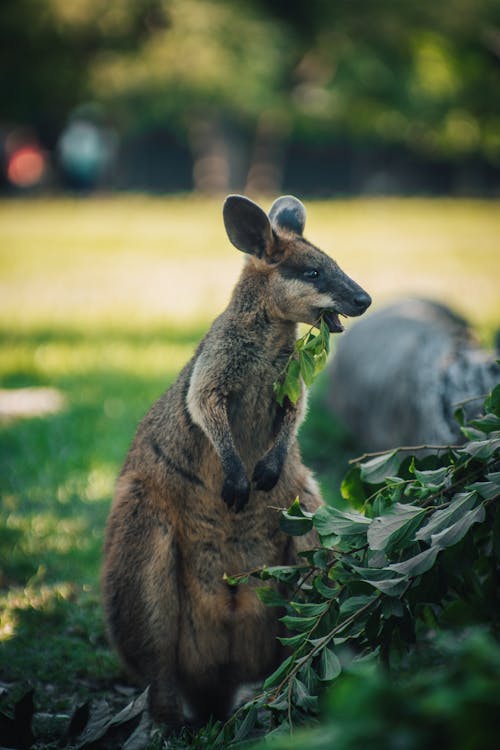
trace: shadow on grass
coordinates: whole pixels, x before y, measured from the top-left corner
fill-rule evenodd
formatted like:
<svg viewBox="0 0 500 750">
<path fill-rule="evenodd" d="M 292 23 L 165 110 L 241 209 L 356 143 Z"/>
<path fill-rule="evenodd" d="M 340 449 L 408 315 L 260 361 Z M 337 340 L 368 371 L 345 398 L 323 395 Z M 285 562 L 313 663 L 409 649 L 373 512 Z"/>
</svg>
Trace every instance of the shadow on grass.
<svg viewBox="0 0 500 750">
<path fill-rule="evenodd" d="M 0 545 L 4 582 L 24 583 L 43 566 L 48 580 L 95 581 L 103 527 L 116 475 L 139 421 L 150 406 L 172 381 L 182 365 L 192 353 L 199 331 L 168 334 L 131 332 L 119 333 L 99 330 L 92 334 L 67 331 L 2 334 L 7 363 L 3 368 L 1 387 L 18 387 L 49 384 L 64 395 L 67 405 L 61 412 L 40 418 L 21 419 L 3 423 L 0 432 L 0 487 L 3 509 L 0 526 Z M 151 366 L 141 363 L 141 350 L 145 350 Z"/>
<path fill-rule="evenodd" d="M 201 337 L 202 330 L 166 331 L 158 327 L 152 331 L 105 329 L 90 331 L 67 330 L 1 331 L 1 388 L 47 385 L 58 389 L 65 396 L 66 406 L 61 412 L 43 417 L 13 420 L 0 424 L 0 490 L 3 505 L 0 517 L 0 681 L 19 684 L 27 682 L 35 685 L 37 706 L 68 709 L 75 701 L 106 690 L 121 676 L 117 661 L 107 645 L 99 601 L 99 575 L 104 526 L 109 509 L 115 479 L 141 417 L 175 377 Z"/>
</svg>

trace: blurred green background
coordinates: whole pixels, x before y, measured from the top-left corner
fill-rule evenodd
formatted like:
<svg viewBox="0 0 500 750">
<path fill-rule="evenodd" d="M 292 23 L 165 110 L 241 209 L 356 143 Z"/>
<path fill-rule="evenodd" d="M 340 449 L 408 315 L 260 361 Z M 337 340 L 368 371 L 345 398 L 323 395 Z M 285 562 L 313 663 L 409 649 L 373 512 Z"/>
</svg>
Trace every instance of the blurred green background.
<svg viewBox="0 0 500 750">
<path fill-rule="evenodd" d="M 4 189 L 107 188 L 215 192 L 244 189 L 253 193 L 299 192 L 303 195 L 428 193 L 433 194 L 498 195 L 500 155 L 500 0 L 413 1 L 387 0 L 117 0 L 4 0 L 0 9 L 0 139 L 2 143 Z"/>
<path fill-rule="evenodd" d="M 0 680 L 14 690 L 31 680 L 41 708 L 68 710 L 78 697 L 100 693 L 120 703 L 122 674 L 105 641 L 99 601 L 100 549 L 114 481 L 139 419 L 173 379 L 229 296 L 243 260 L 226 239 L 221 221 L 221 195 L 243 190 L 267 208 L 279 192 L 294 192 L 307 203 L 307 237 L 334 257 L 373 297 L 375 306 L 408 294 L 428 295 L 449 304 L 471 320 L 484 344 L 491 345 L 500 316 L 500 205 L 500 3 L 496 0 L 450 0 L 446 2 L 233 0 L 3 0 L 0 13 Z M 338 502 L 338 484 L 347 456 L 357 449 L 323 408 L 326 378 L 316 388 L 301 439 L 305 459 L 316 471 L 328 501 Z"/>
</svg>

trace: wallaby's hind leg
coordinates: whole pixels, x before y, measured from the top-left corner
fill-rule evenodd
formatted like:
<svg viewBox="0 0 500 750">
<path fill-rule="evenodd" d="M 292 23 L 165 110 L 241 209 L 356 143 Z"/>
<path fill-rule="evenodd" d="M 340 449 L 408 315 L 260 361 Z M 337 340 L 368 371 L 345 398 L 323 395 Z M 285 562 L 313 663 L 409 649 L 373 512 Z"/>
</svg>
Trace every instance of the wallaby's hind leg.
<svg viewBox="0 0 500 750">
<path fill-rule="evenodd" d="M 165 725 L 168 730 L 174 731 L 180 728 L 186 724 L 184 717 L 177 684 L 175 680 L 173 682 L 169 675 L 158 673 L 150 684 L 149 699 L 149 707 L 151 715 L 157 723 Z"/>
<path fill-rule="evenodd" d="M 186 698 L 195 715 L 201 722 L 205 723 L 212 719 L 223 721 L 227 719 L 234 704 L 236 691 L 235 681 L 231 677 L 231 668 L 218 668 L 211 676 L 205 676 L 203 683 L 195 685 L 189 685 L 186 690 Z"/>
<path fill-rule="evenodd" d="M 182 725 L 182 709 L 177 680 L 178 620 L 179 614 L 176 543 L 173 527 L 159 510 L 162 506 L 139 476 L 125 476 L 120 481 L 108 524 L 105 551 L 105 564 L 102 581 L 106 616 L 110 636 L 130 671 L 144 683 L 150 685 L 150 710 L 155 719 L 172 727 Z"/>
</svg>

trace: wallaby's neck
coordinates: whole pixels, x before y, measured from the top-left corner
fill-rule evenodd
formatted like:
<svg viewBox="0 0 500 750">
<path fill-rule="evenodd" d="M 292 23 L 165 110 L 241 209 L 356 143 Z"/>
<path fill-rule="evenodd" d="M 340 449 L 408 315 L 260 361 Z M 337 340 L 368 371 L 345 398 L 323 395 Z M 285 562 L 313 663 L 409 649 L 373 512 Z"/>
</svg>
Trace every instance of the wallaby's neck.
<svg viewBox="0 0 500 750">
<path fill-rule="evenodd" d="M 238 316 L 246 330 L 257 329 L 261 337 L 274 339 L 278 348 L 289 346 L 293 348 L 297 335 L 297 324 L 280 316 L 276 305 L 269 288 L 267 275 L 257 272 L 247 265 L 244 269 L 234 289 L 229 306 L 231 313 Z"/>
</svg>

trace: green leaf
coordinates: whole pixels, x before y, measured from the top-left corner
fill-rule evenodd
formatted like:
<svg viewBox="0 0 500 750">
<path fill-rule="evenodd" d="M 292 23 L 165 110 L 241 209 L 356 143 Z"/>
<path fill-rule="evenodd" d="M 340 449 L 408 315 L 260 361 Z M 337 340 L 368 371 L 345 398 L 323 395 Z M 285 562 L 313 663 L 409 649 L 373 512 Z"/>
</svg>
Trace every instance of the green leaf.
<svg viewBox="0 0 500 750">
<path fill-rule="evenodd" d="M 404 608 L 402 603 L 399 599 L 391 598 L 384 598 L 382 602 L 382 614 L 385 619 L 392 617 L 402 617 L 404 613 Z"/>
<path fill-rule="evenodd" d="M 434 470 L 421 471 L 413 467 L 413 472 L 417 480 L 423 485 L 432 489 L 437 489 L 441 487 L 445 484 L 447 478 L 451 471 L 450 467 L 447 466 Z"/>
<path fill-rule="evenodd" d="M 331 561 L 331 556 L 326 549 L 319 548 L 313 551 L 312 559 L 312 563 L 314 566 L 323 570 L 326 570 L 328 566 Z M 302 552 L 298 554 L 302 554 Z"/>
<path fill-rule="evenodd" d="M 282 406 L 286 394 L 283 383 L 278 380 L 273 383 L 273 390 L 277 401 L 280 406 Z"/>
<path fill-rule="evenodd" d="M 470 441 L 482 441 L 484 438 L 484 433 L 477 429 L 466 425 L 461 427 L 461 431 L 464 436 Z"/>
<path fill-rule="evenodd" d="M 467 486 L 467 489 L 474 491 L 482 498 L 486 500 L 492 500 L 498 496 L 500 491 L 499 485 L 495 482 L 491 481 L 485 482 L 476 482 L 472 484 Z"/>
<path fill-rule="evenodd" d="M 297 496 L 286 512 L 291 516 L 302 518 L 313 518 L 313 513 L 308 511 L 304 509 L 300 502 L 299 496 Z"/>
<path fill-rule="evenodd" d="M 485 410 L 486 412 L 495 414 L 498 417 L 500 417 L 500 383 L 492 391 L 490 395 L 486 398 L 485 403 Z"/>
<path fill-rule="evenodd" d="M 319 662 L 318 676 L 321 681 L 329 681 L 333 680 L 341 673 L 342 669 L 339 659 L 333 651 L 327 646 L 322 650 Z"/>
<path fill-rule="evenodd" d="M 316 377 L 325 367 L 327 363 L 327 356 L 328 356 L 326 351 L 322 350 L 315 355 L 314 360 L 314 377 Z"/>
<path fill-rule="evenodd" d="M 246 713 L 242 722 L 235 727 L 234 737 L 233 742 L 239 742 L 243 740 L 248 736 L 255 726 L 258 714 L 257 706 L 253 705 Z"/>
<path fill-rule="evenodd" d="M 285 511 L 282 512 L 280 520 L 280 526 L 281 530 L 290 535 L 295 536 L 299 536 L 304 534 L 311 530 L 313 525 L 313 514 L 303 509 L 300 504 L 298 496 L 290 507 Z"/>
<path fill-rule="evenodd" d="M 230 586 L 236 586 L 242 584 L 248 583 L 250 576 L 249 574 L 247 575 L 231 576 L 225 573 L 223 575 L 223 580 Z"/>
<path fill-rule="evenodd" d="M 388 567 L 381 568 L 373 567 L 366 567 L 352 565 L 354 571 L 358 574 L 360 578 L 364 580 L 373 581 L 384 580 L 390 578 L 396 578 L 396 575 L 393 575 Z"/>
<path fill-rule="evenodd" d="M 315 374 L 315 363 L 313 355 L 306 350 L 300 350 L 299 353 L 299 360 L 300 372 L 303 380 L 306 386 L 309 386 L 313 383 Z"/>
<path fill-rule="evenodd" d="M 374 594 L 369 595 L 351 596 L 341 603 L 340 608 L 340 615 L 346 619 L 356 612 L 362 609 L 370 603 L 375 601 L 376 597 Z"/>
<path fill-rule="evenodd" d="M 313 585 L 316 591 L 322 596 L 327 599 L 333 599 L 337 597 L 338 593 L 338 587 L 336 586 L 333 587 L 329 585 L 323 580 L 323 576 L 320 575 L 315 578 L 313 582 Z"/>
<path fill-rule="evenodd" d="M 361 478 L 369 484 L 380 484 L 388 477 L 396 474 L 403 459 L 398 451 L 393 451 L 376 457 L 360 465 Z"/>
<path fill-rule="evenodd" d="M 270 586 L 260 587 L 255 590 L 256 595 L 258 596 L 259 600 L 267 606 L 285 606 L 287 602 L 274 587 Z"/>
<path fill-rule="evenodd" d="M 289 646 L 294 648 L 302 644 L 306 640 L 307 636 L 307 632 L 302 632 L 292 636 L 277 636 L 277 639 L 284 645 Z"/>
<path fill-rule="evenodd" d="M 316 356 L 325 351 L 324 349 L 321 337 L 318 335 L 310 334 L 308 339 L 304 347 L 304 349 Z"/>
<path fill-rule="evenodd" d="M 283 383 L 284 394 L 288 397 L 292 404 L 296 404 L 301 394 L 300 368 L 299 363 L 296 359 L 291 359 L 288 366 Z"/>
<path fill-rule="evenodd" d="M 275 685 L 279 684 L 285 676 L 288 671 L 292 666 L 294 662 L 295 658 L 295 654 L 291 654 L 291 655 L 287 657 L 273 673 L 267 677 L 263 684 L 264 690 L 267 690 Z"/>
<path fill-rule="evenodd" d="M 400 563 L 389 565 L 389 569 L 399 574 L 410 577 L 415 577 L 428 571 L 434 564 L 441 548 L 432 546 L 428 549 Z"/>
<path fill-rule="evenodd" d="M 493 439 L 491 437 L 489 440 L 475 441 L 467 443 L 459 452 L 465 452 L 475 458 L 483 460 L 487 460 L 493 456 L 500 447 L 500 438 Z"/>
<path fill-rule="evenodd" d="M 492 413 L 489 413 L 479 418 L 470 421 L 469 424 L 476 428 L 482 432 L 488 434 L 495 431 L 500 431 L 500 417 Z"/>
<path fill-rule="evenodd" d="M 322 506 L 316 512 L 313 519 L 314 526 L 321 536 L 335 535 L 340 536 L 350 536 L 360 534 L 365 534 L 368 527 L 372 521 L 356 511 L 350 512 L 345 512 L 333 507 L 327 506 Z"/>
<path fill-rule="evenodd" d="M 387 514 L 372 519 L 367 535 L 369 545 L 371 550 L 384 550 L 402 545 L 405 540 L 409 541 L 423 519 L 425 514 L 425 509 L 413 505 L 396 503 Z"/>
<path fill-rule="evenodd" d="M 291 583 L 297 581 L 301 573 L 301 569 L 295 566 L 271 566 L 263 569 L 260 573 L 260 578 L 264 580 L 272 578 L 285 583 Z"/>
<path fill-rule="evenodd" d="M 311 530 L 313 526 L 313 522 L 311 518 L 302 518 L 290 515 L 285 510 L 280 517 L 280 529 L 285 533 L 291 536 L 300 536 L 305 534 Z"/>
<path fill-rule="evenodd" d="M 323 318 L 321 318 L 320 327 L 320 335 L 323 348 L 327 354 L 329 353 L 330 339 L 330 332 L 328 327 L 326 323 Z"/>
<path fill-rule="evenodd" d="M 296 630 L 302 632 L 310 630 L 317 620 L 317 617 L 314 616 L 310 617 L 304 617 L 292 615 L 286 615 L 278 619 L 289 629 L 293 631 Z"/>
<path fill-rule="evenodd" d="M 388 578 L 390 579 L 374 580 L 363 579 L 367 583 L 368 583 L 388 596 L 398 596 L 403 593 L 408 585 L 408 581 L 407 578 Z"/>
<path fill-rule="evenodd" d="M 469 530 L 474 523 L 479 523 L 483 521 L 485 517 L 484 505 L 479 505 L 478 507 L 465 513 L 462 517 L 451 526 L 438 533 L 431 536 L 431 545 L 442 548 L 449 547 L 455 544 L 461 540 Z"/>
<path fill-rule="evenodd" d="M 308 617 L 314 616 L 318 616 L 324 613 L 329 607 L 329 602 L 313 603 L 294 602 L 290 602 L 290 603 L 294 610 L 300 615 Z"/>
<path fill-rule="evenodd" d="M 472 508 L 477 501 L 477 496 L 475 492 L 457 493 L 448 507 L 435 511 L 426 523 L 416 532 L 415 537 L 417 540 L 430 541 L 432 534 L 435 534 L 451 526 L 457 518 L 460 518 L 464 513 Z"/>
<path fill-rule="evenodd" d="M 308 713 L 317 711 L 318 703 L 318 697 L 311 695 L 302 681 L 297 677 L 295 677 L 292 684 L 292 697 L 296 705 Z"/>
<path fill-rule="evenodd" d="M 391 596 L 398 595 L 402 592 L 407 584 L 407 579 L 395 574 L 390 568 L 376 569 L 378 568 L 365 568 L 353 566 L 353 568 L 359 576 L 362 581 L 369 584 L 383 592 Z"/>
<path fill-rule="evenodd" d="M 266 704 L 266 708 L 274 712 L 279 716 L 280 712 L 288 711 L 288 701 L 287 696 L 281 693 L 274 700 L 272 699 Z M 285 721 L 277 725 L 276 729 L 266 732 L 266 743 L 268 738 L 272 736 L 276 737 L 287 731 L 288 727 L 288 722 Z"/>
<path fill-rule="evenodd" d="M 346 473 L 342 481 L 340 489 L 342 498 L 346 500 L 353 508 L 358 509 L 362 508 L 366 499 L 360 472 L 359 466 L 353 466 Z"/>
</svg>

